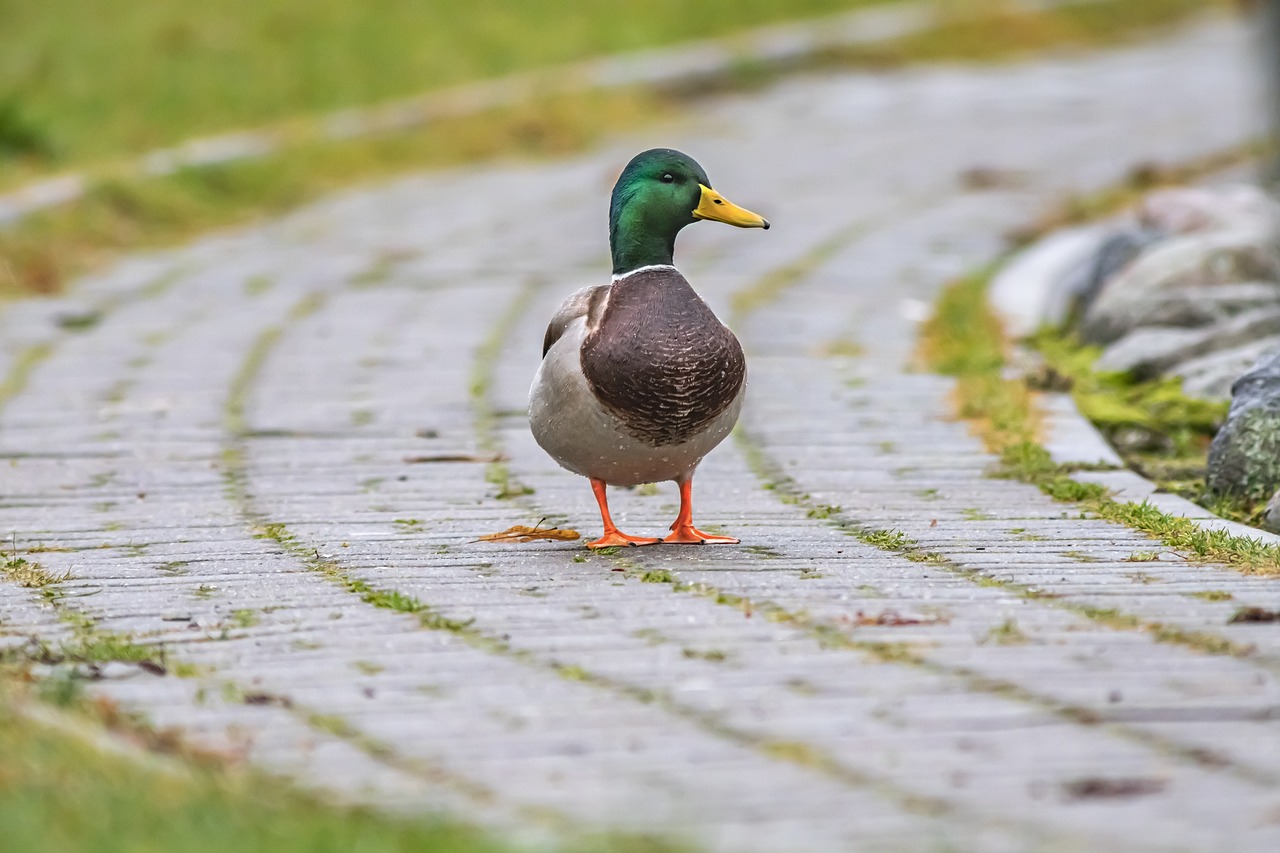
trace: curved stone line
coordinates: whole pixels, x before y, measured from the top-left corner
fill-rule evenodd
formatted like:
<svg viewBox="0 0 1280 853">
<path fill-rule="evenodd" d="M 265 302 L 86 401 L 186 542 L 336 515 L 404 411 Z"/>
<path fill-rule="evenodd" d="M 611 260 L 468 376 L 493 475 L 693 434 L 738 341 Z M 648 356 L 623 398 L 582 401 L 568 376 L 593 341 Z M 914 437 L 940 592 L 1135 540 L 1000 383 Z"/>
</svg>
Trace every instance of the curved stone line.
<svg viewBox="0 0 1280 853">
<path fill-rule="evenodd" d="M 284 323 L 269 327 L 259 334 L 232 381 L 226 400 L 224 426 L 227 437 L 223 444 L 222 465 L 229 500 L 241 515 L 250 531 L 274 540 L 282 551 L 329 581 L 357 595 L 356 583 L 333 563 L 320 557 L 318 550 L 297 541 L 282 524 L 275 522 L 257 508 L 251 493 L 247 454 L 248 427 L 245 412 L 248 397 L 265 364 L 291 325 L 312 316 L 323 308 L 329 295 L 328 291 L 317 290 L 306 294 L 294 304 Z M 378 762 L 437 784 L 443 783 L 478 803 L 484 804 L 493 801 L 493 792 L 471 779 L 430 762 L 402 759 L 392 748 L 350 728 L 337 731 L 318 716 L 314 710 L 299 706 L 295 708 L 291 701 L 290 710 L 295 716 L 318 731 L 335 736 L 359 749 Z M 547 809 L 528 810 L 526 817 L 542 822 L 554 815 Z M 565 827 L 572 822 L 561 814 L 555 821 Z M 448 628 L 442 624 L 433 627 Z"/>
<path fill-rule="evenodd" d="M 57 636 L 65 643 L 71 639 L 73 629 L 77 642 L 97 642 L 107 638 L 114 641 L 156 647 L 162 660 L 172 647 L 170 643 L 152 638 L 102 634 L 97 627 L 99 619 L 80 607 L 72 606 L 70 599 L 83 596 L 49 595 L 34 590 L 27 594 L 35 608 L 52 612 L 57 617 L 59 626 L 69 626 Z M 289 706 L 281 712 L 296 719 L 319 736 L 341 740 L 398 771 L 406 773 L 433 784 L 440 784 L 448 772 L 430 766 L 424 762 L 399 759 L 382 745 L 325 727 L 307 708 Z M 104 312 L 125 303 L 158 296 L 170 287 L 176 278 L 175 274 L 155 280 L 128 297 L 120 297 L 104 308 Z M 469 780 L 449 779 L 451 788 L 480 803 L 484 803 L 493 797 L 484 788 Z M 263 340 L 278 338 L 280 327 L 271 327 L 258 339 L 260 346 L 254 348 L 251 358 L 265 358 L 269 348 Z M 310 293 L 294 309 L 292 318 L 304 316 L 319 307 L 322 301 Z M 249 685 L 223 681 L 224 686 L 230 685 L 244 694 L 254 690 Z M 151 755 L 144 751 L 140 755 L 129 755 L 134 761 Z M 248 377 L 236 377 L 240 381 L 248 382 Z M 201 638 L 195 642 L 215 642 Z M 1 573 L 0 580 L 8 581 Z M 538 816 L 545 819 L 545 811 Z"/>
<path fill-rule="evenodd" d="M 417 613 L 421 629 L 454 633 L 484 653 L 497 655 L 542 672 L 586 684 L 620 698 L 655 707 L 719 739 L 746 748 L 766 758 L 784 761 L 851 787 L 865 789 L 894 800 L 907 811 L 927 815 L 944 814 L 979 825 L 997 825 L 1047 841 L 1064 837 L 1028 823 L 972 815 L 954 803 L 910 791 L 892 780 L 833 759 L 814 746 L 762 736 L 724 722 L 710 712 L 679 701 L 669 691 L 631 684 L 513 646 L 505 637 L 451 618 L 437 609 L 393 587 L 370 584 L 344 570 L 337 559 L 321 556 L 315 543 L 303 541 L 255 507 L 249 487 L 249 473 L 242 446 L 224 455 L 234 500 L 248 522 L 259 530 L 265 529 L 286 553 L 372 606 Z M 498 453 L 504 449 L 494 424 L 494 405 L 488 394 L 497 357 L 511 339 L 514 326 L 523 317 L 540 286 L 527 282 L 503 312 L 476 352 L 470 385 L 478 445 Z M 272 348 L 279 343 L 285 331 L 280 326 L 264 331 L 233 386 L 227 424 L 233 435 L 244 436 L 244 400 Z M 298 320 L 310 315 L 319 307 L 317 300 L 304 297 L 290 316 Z M 513 499 L 529 513 L 541 517 L 548 514 L 523 492 Z M 706 587 L 697 593 L 723 604 L 724 594 Z M 860 651 L 875 653 L 873 644 L 851 643 Z M 827 626 L 820 626 L 810 633 L 825 637 Z M 626 558 L 614 558 L 614 563 L 625 566 Z M 761 612 L 768 613 L 768 604 L 761 604 Z"/>
<path fill-rule="evenodd" d="M 810 618 L 765 601 L 755 602 L 702 583 L 694 585 L 682 583 L 674 573 L 663 569 L 669 577 L 665 582 L 674 592 L 697 595 L 724 606 L 762 614 L 773 621 L 788 624 L 830 649 L 856 651 L 885 664 L 907 665 L 960 681 L 969 689 L 1014 700 L 1045 710 L 1072 724 L 1087 721 L 1092 713 L 1089 709 L 1068 705 L 1050 697 L 1037 694 L 1011 683 L 984 677 L 975 672 L 930 661 L 924 656 L 906 654 L 881 642 L 860 641 L 850 635 L 846 629 L 832 622 Z M 866 223 L 855 221 L 815 247 L 798 260 L 783 265 L 743 288 L 752 298 L 738 302 L 734 320 L 743 321 L 755 310 L 780 295 L 785 288 L 800 282 L 807 271 L 865 233 Z M 1107 731 L 1129 741 L 1201 769 L 1211 765 L 1215 757 L 1206 757 L 1203 750 L 1121 725 L 1107 724 Z M 1233 774 L 1255 785 L 1271 786 L 1280 784 L 1280 776 L 1256 768 L 1226 762 Z M 615 556 L 610 559 L 633 579 L 646 575 L 646 551 L 641 549 L 624 556 Z M 524 496 L 517 499 L 535 515 L 546 514 L 534 501 Z M 506 329 L 497 329 L 492 338 L 503 341 L 511 336 Z M 828 758 L 834 768 L 843 768 L 839 761 Z M 750 559 L 759 561 L 761 555 L 752 553 Z M 748 441 L 740 427 L 736 434 Z M 897 784 L 890 782 L 894 790 L 903 791 Z M 502 451 L 500 443 L 489 446 Z"/>
<path fill-rule="evenodd" d="M 1050 712 L 1068 722 L 1105 725 L 1109 732 L 1201 768 L 1220 766 L 1227 768 L 1240 778 L 1253 784 L 1269 787 L 1280 787 L 1280 775 L 1271 770 L 1243 764 L 1222 756 L 1208 755 L 1203 748 L 1181 743 L 1172 738 L 1163 737 L 1114 721 L 1086 706 L 1066 704 L 1050 696 L 1038 694 L 1011 681 L 996 679 L 969 668 L 952 666 L 930 660 L 926 652 L 895 651 L 892 659 L 959 679 L 970 689 L 1018 700 Z M 772 483 L 774 492 L 792 498 L 795 504 L 810 509 L 817 505 L 793 483 L 779 478 L 764 450 L 746 430 L 738 430 L 736 435 L 745 453 L 758 459 L 754 466 L 763 482 Z M 1024 585 L 996 580 L 948 560 L 929 560 L 927 564 L 983 586 L 996 585 L 1029 601 L 1042 601 L 1088 618 L 1082 608 L 1055 604 L 1055 600 L 1038 595 L 1038 591 Z M 834 513 L 825 520 L 828 525 L 864 541 L 869 533 L 884 532 L 846 519 L 842 513 Z M 919 547 L 909 542 L 901 547 L 873 545 L 883 550 L 906 557 L 919 551 Z M 1094 618 L 1097 624 L 1118 630 L 1144 630 L 1153 632 L 1162 627 L 1155 623 L 1141 623 L 1137 628 L 1123 629 Z M 871 650 L 876 644 L 852 641 Z M 1199 646 L 1188 641 L 1187 647 L 1199 650 Z M 1271 719 L 1260 714 L 1257 719 Z"/>
<path fill-rule="evenodd" d="M 994 579 L 974 569 L 967 569 L 949 559 L 928 563 L 979 585 L 995 584 L 1025 599 L 1072 612 L 1108 629 L 1138 631 L 1164 636 L 1166 641 L 1200 651 L 1206 650 L 1200 637 L 1179 633 L 1160 623 L 1133 618 L 1133 627 L 1118 627 L 1116 620 L 1106 621 L 1089 608 L 1062 598 L 1045 598 L 1028 586 Z M 995 680 L 968 669 L 933 662 L 925 655 L 916 655 L 910 663 L 960 679 L 970 688 L 1027 702 L 1070 721 L 1079 721 L 1097 717 L 1096 713 L 1087 708 L 1065 704 L 1051 697 L 1037 694 L 1013 683 Z M 792 478 L 785 474 L 760 441 L 741 425 L 734 432 L 738 447 L 758 479 L 776 497 L 786 497 L 793 503 L 815 511 L 818 507 Z M 1203 749 L 1120 724 L 1111 724 L 1107 727 L 1116 734 L 1202 768 L 1206 766 L 1206 756 Z M 812 267 L 827 259 L 839 248 L 828 240 L 811 250 L 812 256 L 781 266 L 761 278 L 765 282 L 791 270 L 799 271 L 785 286 L 799 284 Z M 1267 786 L 1280 786 L 1280 775 L 1266 769 L 1223 760 L 1234 773 L 1249 782 Z M 880 531 L 849 518 L 843 511 L 824 514 L 826 523 L 865 541 L 867 534 Z M 743 323 L 766 303 L 760 300 L 740 302 L 735 321 Z M 838 626 L 818 622 L 820 630 L 834 630 L 865 651 L 874 652 L 874 643 L 861 643 L 849 636 Z M 871 541 L 872 546 L 905 556 L 918 550 L 917 546 L 891 547 Z M 1248 660 L 1271 672 L 1280 673 L 1280 662 Z M 853 242 L 864 232 L 854 227 L 842 232 Z M 738 291 L 752 293 L 759 289 L 758 283 L 753 283 Z M 1229 650 L 1237 647 L 1228 640 L 1220 638 Z"/>
</svg>

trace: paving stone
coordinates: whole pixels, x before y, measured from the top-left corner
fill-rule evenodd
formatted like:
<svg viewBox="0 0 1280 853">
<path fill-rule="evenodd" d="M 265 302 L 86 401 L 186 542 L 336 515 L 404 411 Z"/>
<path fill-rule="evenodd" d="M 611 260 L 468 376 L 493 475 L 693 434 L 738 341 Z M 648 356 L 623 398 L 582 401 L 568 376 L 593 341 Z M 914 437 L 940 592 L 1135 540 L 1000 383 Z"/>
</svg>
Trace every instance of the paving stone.
<svg viewBox="0 0 1280 853">
<path fill-rule="evenodd" d="M 0 641 L 64 643 L 75 619 L 164 648 L 190 677 L 122 672 L 92 689 L 214 748 L 234 751 L 302 783 L 396 810 L 452 813 L 540 845 L 579 831 L 618 829 L 668 835 L 713 850 L 1275 849 L 1280 842 L 1280 635 L 1269 626 L 1227 624 L 1238 606 L 1280 607 L 1276 581 L 1189 561 L 1133 531 L 1086 517 L 1024 485 L 986 476 L 995 461 L 951 412 L 951 380 L 914 372 L 917 325 L 945 283 L 998 257 L 1003 237 L 1067 192 L 1099 188 L 1139 162 L 1193 158 L 1252 137 L 1260 117 L 1238 26 L 1212 21 L 1154 44 L 995 68 L 937 69 L 787 78 L 762 91 L 709 100 L 694 119 L 633 134 L 573 159 L 459 169 L 351 192 L 278 221 L 127 261 L 56 301 L 10 305 L 0 316 L 0 368 L 27 377 L 0 399 L 0 494 L 17 549 L 65 579 L 56 597 L 0 582 Z M 742 434 L 707 458 L 695 483 L 699 519 L 742 536 L 742 547 L 637 549 L 620 555 L 586 555 L 577 543 L 494 545 L 479 536 L 541 519 L 591 532 L 598 523 L 589 489 L 538 450 L 525 424 L 526 395 L 546 320 L 565 294 L 606 274 L 606 189 L 635 149 L 666 143 L 698 155 L 727 195 L 771 217 L 768 235 L 700 225 L 682 238 L 678 259 L 695 285 L 742 337 L 752 372 Z M 668 484 L 612 494 L 623 529 L 661 531 L 675 515 L 677 496 Z M 958 178 L 967 168 L 995 164 L 1026 176 L 1019 187 L 970 192 Z M 1094 434 L 1059 435 L 1060 452 L 1109 458 Z M 913 549 L 879 550 L 852 533 L 900 530 Z M 755 290 L 774 271 L 805 269 L 779 294 Z M 101 315 L 76 332 L 53 319 L 70 310 Z M 1211 639 L 1251 648 L 1240 657 L 1212 653 Z M 1125 471 L 1088 474 L 1127 489 Z"/>
</svg>

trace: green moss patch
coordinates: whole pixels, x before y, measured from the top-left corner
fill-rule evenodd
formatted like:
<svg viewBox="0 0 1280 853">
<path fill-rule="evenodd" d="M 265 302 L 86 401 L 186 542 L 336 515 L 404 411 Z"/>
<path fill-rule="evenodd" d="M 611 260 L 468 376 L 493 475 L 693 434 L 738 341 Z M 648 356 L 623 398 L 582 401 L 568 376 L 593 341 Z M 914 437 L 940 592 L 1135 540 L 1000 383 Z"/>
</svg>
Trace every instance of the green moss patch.
<svg viewBox="0 0 1280 853">
<path fill-rule="evenodd" d="M 1207 502 L 1216 513 L 1248 523 L 1256 523 L 1262 507 L 1253 502 L 1209 499 L 1204 485 L 1208 448 L 1225 419 L 1229 405 L 1226 401 L 1208 401 L 1186 396 L 1176 378 L 1137 380 L 1125 373 L 1097 373 L 1091 368 L 1101 351 L 1096 347 L 1082 345 L 1072 335 L 1044 330 L 1029 342 L 1045 358 L 1046 370 L 1030 379 L 1031 385 L 1046 384 L 1069 388 L 1077 407 L 1103 434 L 1131 468 L 1160 485 L 1163 490 L 1197 501 Z"/>
</svg>

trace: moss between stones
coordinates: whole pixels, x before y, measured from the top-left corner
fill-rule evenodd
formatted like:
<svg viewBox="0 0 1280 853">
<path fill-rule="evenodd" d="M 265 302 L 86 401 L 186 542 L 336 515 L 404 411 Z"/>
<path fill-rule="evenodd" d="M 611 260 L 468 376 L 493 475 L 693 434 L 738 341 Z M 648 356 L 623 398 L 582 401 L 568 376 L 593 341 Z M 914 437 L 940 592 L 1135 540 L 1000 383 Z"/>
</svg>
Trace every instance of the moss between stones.
<svg viewBox="0 0 1280 853">
<path fill-rule="evenodd" d="M 1030 345 L 1046 359 L 1044 371 L 1027 379 L 1032 386 L 1068 387 L 1081 413 L 1097 427 L 1133 470 L 1158 484 L 1163 490 L 1202 504 L 1220 516 L 1259 527 L 1271 489 L 1236 490 L 1233 494 L 1216 494 L 1206 485 L 1207 459 L 1211 442 L 1225 421 L 1229 404 L 1225 401 L 1207 401 L 1187 396 L 1176 377 L 1139 381 L 1123 373 L 1097 373 L 1092 368 L 1100 349 L 1079 343 L 1073 335 L 1046 330 L 1031 338 Z M 1267 456 L 1270 438 L 1263 438 L 1256 449 L 1264 467 L 1275 467 L 1274 454 Z"/>
<path fill-rule="evenodd" d="M 1028 342 L 1045 360 L 1045 367 L 1026 381 L 1034 388 L 1057 388 L 1069 390 L 1079 410 L 1104 434 L 1132 468 L 1177 492 L 1194 498 L 1203 492 L 1204 466 L 1209 444 L 1224 421 L 1228 406 L 1227 402 L 1199 400 L 1184 394 L 1176 377 L 1139 381 L 1127 374 L 1094 372 L 1092 366 L 1102 351 L 1098 347 L 1081 344 L 1073 334 L 1044 329 Z"/>
<path fill-rule="evenodd" d="M 986 302 L 986 292 L 991 270 L 961 280 L 944 290 L 933 318 L 922 331 L 921 355 L 930 369 L 957 378 L 956 402 L 959 415 L 971 421 L 989 449 L 1002 457 L 997 475 L 1032 483 L 1057 500 L 1080 503 L 1084 511 L 1135 528 L 1200 561 L 1224 563 L 1249 574 L 1280 576 L 1280 547 L 1254 539 L 1201 528 L 1189 520 L 1162 512 L 1149 503 L 1117 502 L 1100 485 L 1072 480 L 1073 468 L 1056 464 L 1035 438 L 1036 412 L 1027 380 L 1004 377 L 1006 339 L 998 321 Z M 1117 410 L 1150 428 L 1159 428 L 1173 452 L 1188 455 L 1201 444 L 1215 410 L 1171 393 L 1166 384 L 1139 390 L 1135 384 L 1121 400 L 1125 408 L 1108 409 L 1114 417 Z M 1101 409 L 1107 381 L 1084 368 L 1080 350 L 1042 337 L 1040 345 L 1054 369 L 1079 374 L 1082 398 Z"/>
</svg>

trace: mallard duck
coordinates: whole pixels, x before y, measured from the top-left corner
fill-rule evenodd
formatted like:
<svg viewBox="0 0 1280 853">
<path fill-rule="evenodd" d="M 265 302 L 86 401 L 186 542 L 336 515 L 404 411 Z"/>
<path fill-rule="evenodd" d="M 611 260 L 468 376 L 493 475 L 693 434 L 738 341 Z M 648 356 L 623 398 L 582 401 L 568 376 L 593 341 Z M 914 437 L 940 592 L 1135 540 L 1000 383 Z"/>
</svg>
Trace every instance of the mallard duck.
<svg viewBox="0 0 1280 853">
<path fill-rule="evenodd" d="M 692 479 L 698 463 L 732 431 L 744 399 L 746 367 L 741 345 L 673 265 L 674 242 L 680 230 L 698 220 L 712 220 L 746 228 L 770 228 L 766 219 L 727 201 L 713 189 L 704 169 L 690 157 L 672 149 L 651 149 L 631 159 L 612 190 L 609 223 L 613 270 L 612 283 L 586 287 L 570 295 L 551 320 L 544 337 L 542 361 L 531 387 L 530 422 L 535 439 L 561 466 L 590 480 L 605 530 L 588 548 L 659 543 L 737 544 L 737 538 L 707 534 L 694 527 L 692 516 Z M 680 510 L 666 539 L 630 536 L 618 530 L 608 510 L 607 488 L 667 481 L 679 484 Z"/>
</svg>

